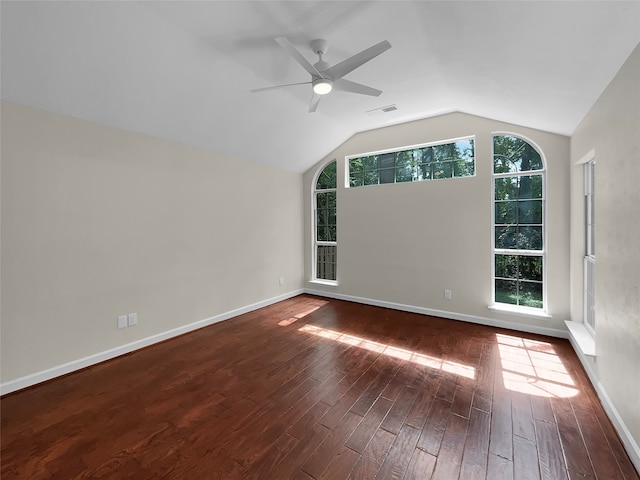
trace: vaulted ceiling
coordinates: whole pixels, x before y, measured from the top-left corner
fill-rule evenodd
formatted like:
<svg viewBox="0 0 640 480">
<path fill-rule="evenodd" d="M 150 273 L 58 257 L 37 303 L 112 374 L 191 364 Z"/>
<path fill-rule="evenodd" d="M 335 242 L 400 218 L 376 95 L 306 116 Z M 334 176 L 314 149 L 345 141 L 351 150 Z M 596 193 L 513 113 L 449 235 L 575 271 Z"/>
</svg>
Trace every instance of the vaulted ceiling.
<svg viewBox="0 0 640 480">
<path fill-rule="evenodd" d="M 640 1 L 495 1 L 374 1 L 316 1 L 22 2 L 1 1 L 2 99 L 203 149 L 301 173 L 357 132 L 454 111 L 461 111 L 566 135 L 571 134 L 640 40 Z M 328 39 L 330 46 L 324 58 L 331 66 L 385 39 L 391 43 L 392 48 L 344 77 L 384 91 L 377 97 L 335 91 L 323 98 L 316 113 L 308 113 L 312 87 L 303 85 L 251 94 L 249 90 L 271 85 L 309 81 L 309 74 L 275 41 L 275 37 L 286 37 L 312 64 L 318 60 L 309 45 L 314 38 Z M 398 110 L 373 115 L 366 113 L 393 104 Z"/>
</svg>

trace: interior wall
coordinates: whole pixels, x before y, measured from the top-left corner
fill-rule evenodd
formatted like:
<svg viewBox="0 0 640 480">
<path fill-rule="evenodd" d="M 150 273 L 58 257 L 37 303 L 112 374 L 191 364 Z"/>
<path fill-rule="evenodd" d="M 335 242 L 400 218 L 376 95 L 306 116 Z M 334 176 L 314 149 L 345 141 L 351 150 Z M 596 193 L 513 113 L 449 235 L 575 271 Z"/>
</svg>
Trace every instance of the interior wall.
<svg viewBox="0 0 640 480">
<path fill-rule="evenodd" d="M 8 103 L 2 103 L 2 199 L 2 309 L 2 382 L 6 382 L 214 316 L 303 288 L 302 175 L 256 164 Z M 139 325 L 117 330 L 116 316 L 136 312 Z M 284 277 L 284 286 L 279 286 L 279 277 Z"/>
<path fill-rule="evenodd" d="M 584 205 L 582 179 L 582 165 L 575 164 L 594 149 L 596 165 L 595 206 L 596 289 L 596 357 L 590 366 L 638 445 L 640 441 L 640 319 L 640 149 L 640 46 L 638 46 L 579 126 L 571 138 L 571 274 L 572 320 L 582 321 L 584 234 Z"/>
<path fill-rule="evenodd" d="M 563 322 L 569 318 L 569 170 L 567 164 L 569 156 L 569 138 L 462 113 L 454 113 L 441 116 L 388 127 L 355 135 L 304 174 L 305 224 L 305 277 L 307 288 L 332 294 L 346 295 L 525 325 L 565 330 Z M 550 318 L 526 317 L 490 310 L 492 285 L 491 268 L 492 256 L 491 233 L 492 211 L 492 132 L 507 132 L 522 136 L 541 148 L 546 160 L 547 295 Z M 346 156 L 462 137 L 475 136 L 476 175 L 471 177 L 408 183 L 345 188 Z M 336 159 L 338 168 L 337 204 L 338 287 L 312 284 L 311 254 L 313 214 L 311 210 L 312 181 L 317 171 L 329 159 Z M 444 289 L 452 290 L 453 300 L 444 300 Z"/>
</svg>

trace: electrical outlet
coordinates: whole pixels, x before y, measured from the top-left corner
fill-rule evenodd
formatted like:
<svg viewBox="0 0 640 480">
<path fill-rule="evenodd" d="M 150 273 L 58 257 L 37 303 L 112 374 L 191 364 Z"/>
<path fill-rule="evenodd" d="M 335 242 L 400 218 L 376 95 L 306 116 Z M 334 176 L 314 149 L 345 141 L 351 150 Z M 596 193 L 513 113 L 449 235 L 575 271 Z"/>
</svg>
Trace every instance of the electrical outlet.
<svg viewBox="0 0 640 480">
<path fill-rule="evenodd" d="M 128 325 L 128 319 L 127 315 L 121 315 L 117 317 L 117 328 L 119 329 L 126 328 Z"/>
<path fill-rule="evenodd" d="M 450 290 L 444 290 L 444 298 L 448 300 L 451 300 L 452 298 L 452 291 Z"/>
<path fill-rule="evenodd" d="M 133 326 L 137 324 L 137 313 L 130 313 L 129 315 L 128 313 L 127 320 L 128 326 Z"/>
<path fill-rule="evenodd" d="M 279 285 L 282 286 L 284 285 L 284 277 L 280 276 L 282 277 L 279 277 Z"/>
</svg>

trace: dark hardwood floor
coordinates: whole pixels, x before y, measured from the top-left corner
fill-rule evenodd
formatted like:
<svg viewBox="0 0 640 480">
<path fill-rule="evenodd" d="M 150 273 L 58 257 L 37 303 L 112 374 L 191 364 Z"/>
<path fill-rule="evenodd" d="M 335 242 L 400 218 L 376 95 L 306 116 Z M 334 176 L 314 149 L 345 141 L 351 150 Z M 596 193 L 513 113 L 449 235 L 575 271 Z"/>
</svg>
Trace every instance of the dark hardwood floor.
<svg viewBox="0 0 640 480">
<path fill-rule="evenodd" d="M 1 398 L 1 479 L 300 479 L 509 479 L 589 480 L 639 479 L 568 341 L 333 300 L 303 295 Z"/>
</svg>

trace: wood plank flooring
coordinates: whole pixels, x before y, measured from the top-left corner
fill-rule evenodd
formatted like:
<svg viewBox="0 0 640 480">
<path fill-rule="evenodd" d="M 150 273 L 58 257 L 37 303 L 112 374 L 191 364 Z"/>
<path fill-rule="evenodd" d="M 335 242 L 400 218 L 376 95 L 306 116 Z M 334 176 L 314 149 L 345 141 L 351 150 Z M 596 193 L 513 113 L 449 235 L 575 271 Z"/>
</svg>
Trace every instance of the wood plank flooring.
<svg viewBox="0 0 640 480">
<path fill-rule="evenodd" d="M 1 479 L 299 479 L 539 480 L 608 479 L 639 479 L 568 341 L 345 302 L 303 295 L 1 398 Z"/>
</svg>

